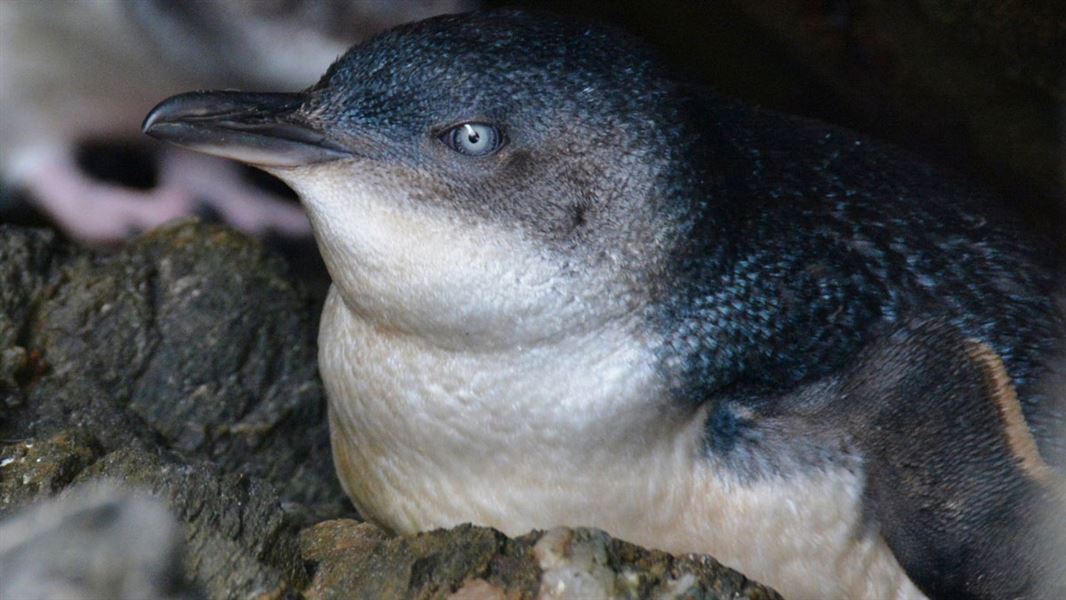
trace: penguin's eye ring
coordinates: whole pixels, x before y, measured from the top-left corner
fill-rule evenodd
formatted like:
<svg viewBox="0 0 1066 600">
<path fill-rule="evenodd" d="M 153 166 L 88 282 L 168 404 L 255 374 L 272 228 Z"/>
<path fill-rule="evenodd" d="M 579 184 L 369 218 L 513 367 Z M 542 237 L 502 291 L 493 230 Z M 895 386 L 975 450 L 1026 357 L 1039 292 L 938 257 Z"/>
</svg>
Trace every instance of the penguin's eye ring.
<svg viewBox="0 0 1066 600">
<path fill-rule="evenodd" d="M 448 147 L 464 155 L 476 157 L 486 156 L 495 152 L 503 145 L 504 139 L 499 129 L 490 124 L 478 122 L 469 122 L 457 125 L 444 132 L 440 138 Z"/>
</svg>

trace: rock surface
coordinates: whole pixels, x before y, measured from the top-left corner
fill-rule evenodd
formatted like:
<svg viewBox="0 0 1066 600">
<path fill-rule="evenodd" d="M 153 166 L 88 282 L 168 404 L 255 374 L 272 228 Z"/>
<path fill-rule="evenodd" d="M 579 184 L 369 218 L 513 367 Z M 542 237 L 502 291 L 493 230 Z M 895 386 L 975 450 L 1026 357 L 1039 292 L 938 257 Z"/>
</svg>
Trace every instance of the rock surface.
<svg viewBox="0 0 1066 600">
<path fill-rule="evenodd" d="M 545 532 L 534 532 L 513 540 L 490 528 L 468 526 L 391 539 L 374 526 L 345 519 L 319 523 L 301 533 L 301 546 L 304 558 L 314 571 L 313 581 L 304 593 L 309 600 L 352 598 L 430 598 L 449 597 L 454 599 L 581 598 L 780 598 L 775 592 L 750 581 L 706 556 L 675 557 L 662 552 L 650 551 L 614 539 L 599 530 L 559 528 Z"/>
<path fill-rule="evenodd" d="M 343 495 L 333 475 L 321 385 L 316 375 L 315 308 L 284 277 L 284 265 L 258 245 L 225 229 L 186 223 L 138 238 L 113 255 L 94 255 L 70 249 L 45 232 L 0 227 L 0 357 L 0 406 L 26 405 L 0 423 L 0 437 L 35 436 L 74 426 L 91 430 L 108 451 L 138 441 L 213 462 L 222 472 L 240 472 L 264 478 L 280 488 L 284 499 L 312 503 L 341 503 Z"/>
<path fill-rule="evenodd" d="M 496 531 L 470 526 L 395 539 L 370 525 L 336 517 L 355 517 L 335 478 L 330 455 L 324 396 L 314 365 L 318 306 L 285 278 L 285 266 L 258 243 L 219 227 L 185 222 L 147 234 L 109 256 L 70 248 L 45 232 L 0 225 L 0 520 L 0 580 L 31 597 L 47 597 L 77 589 L 95 597 L 230 598 L 574 598 L 578 597 L 775 598 L 774 593 L 705 557 L 676 558 L 613 540 L 603 532 L 559 530 L 511 539 Z M 78 492 L 99 481 L 108 481 L 139 492 Z M 96 573 L 88 583 L 105 587 L 76 588 L 75 572 Z M 14 514 L 56 495 L 70 496 L 61 503 Z M 28 579 L 3 576 L 16 571 Z M 71 577 L 48 578 L 56 571 Z"/>
<path fill-rule="evenodd" d="M 46 600 L 56 598 L 105 598 L 117 600 L 139 600 L 150 598 L 165 600 L 192 600 L 204 597 L 184 579 L 180 563 L 182 540 L 180 528 L 163 503 L 147 496 L 129 493 L 109 485 L 98 484 L 75 489 L 60 500 L 52 500 L 35 506 L 0 524 L 0 597 L 23 600 Z"/>
</svg>

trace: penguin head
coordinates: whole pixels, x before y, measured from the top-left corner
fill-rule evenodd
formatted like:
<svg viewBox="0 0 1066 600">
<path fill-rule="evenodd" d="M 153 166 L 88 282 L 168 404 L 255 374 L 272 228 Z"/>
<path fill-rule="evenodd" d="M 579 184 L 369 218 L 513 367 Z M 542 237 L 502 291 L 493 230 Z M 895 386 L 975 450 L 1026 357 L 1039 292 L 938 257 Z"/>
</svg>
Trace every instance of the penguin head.
<svg viewBox="0 0 1066 600">
<path fill-rule="evenodd" d="M 612 29 L 508 10 L 438 18 L 394 29 L 348 51 L 312 88 L 297 94 L 193 93 L 165 100 L 145 119 L 145 132 L 192 148 L 258 165 L 290 184 L 303 199 L 332 278 L 349 307 L 400 329 L 450 340 L 524 340 L 587 328 L 631 312 L 647 300 L 648 284 L 676 235 L 681 209 L 671 197 L 667 174 L 683 158 L 685 126 L 672 101 L 677 90 L 653 56 L 627 36 Z"/>
</svg>

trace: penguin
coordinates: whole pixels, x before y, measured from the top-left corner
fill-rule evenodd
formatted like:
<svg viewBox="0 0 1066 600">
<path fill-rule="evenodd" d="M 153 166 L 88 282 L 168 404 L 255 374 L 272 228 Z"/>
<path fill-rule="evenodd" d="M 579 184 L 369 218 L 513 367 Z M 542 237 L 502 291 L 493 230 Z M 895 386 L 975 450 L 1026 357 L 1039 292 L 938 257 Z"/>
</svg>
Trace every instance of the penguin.
<svg viewBox="0 0 1066 600">
<path fill-rule="evenodd" d="M 389 26 L 437 14 L 473 8 L 467 0 L 375 3 L 321 0 L 298 2 L 214 0 L 180 3 L 161 0 L 95 1 L 83 2 L 0 2 L 0 177 L 6 185 L 19 189 L 69 237 L 93 245 L 109 244 L 177 217 L 198 212 L 216 215 L 242 230 L 259 234 L 273 233 L 292 238 L 309 236 L 309 225 L 298 205 L 249 184 L 232 165 L 175 149 L 161 154 L 156 187 L 146 191 L 95 180 L 78 165 L 77 147 L 87 141 L 122 141 L 136 137 L 143 115 L 163 94 L 208 87 L 265 87 L 290 90 L 306 87 L 351 44 Z"/>
<path fill-rule="evenodd" d="M 747 106 L 676 78 L 642 43 L 617 29 L 544 14 L 497 10 L 431 19 L 391 30 L 349 50 L 311 87 L 299 93 L 192 92 L 166 99 L 148 114 L 142 127 L 149 136 L 260 167 L 287 182 L 300 195 L 333 282 L 321 317 L 319 363 L 328 398 L 333 452 L 339 478 L 361 515 L 393 532 L 408 533 L 474 521 L 514 535 L 557 525 L 596 526 L 629 541 L 675 553 L 704 552 L 793 598 L 995 597 L 1006 589 L 1051 597 L 1061 589 L 1061 567 L 1048 556 L 1063 538 L 1050 533 L 1060 512 L 1064 400 L 1055 365 L 1062 348 L 1063 316 L 1053 303 L 1054 257 L 980 191 L 893 148 L 836 127 Z"/>
</svg>

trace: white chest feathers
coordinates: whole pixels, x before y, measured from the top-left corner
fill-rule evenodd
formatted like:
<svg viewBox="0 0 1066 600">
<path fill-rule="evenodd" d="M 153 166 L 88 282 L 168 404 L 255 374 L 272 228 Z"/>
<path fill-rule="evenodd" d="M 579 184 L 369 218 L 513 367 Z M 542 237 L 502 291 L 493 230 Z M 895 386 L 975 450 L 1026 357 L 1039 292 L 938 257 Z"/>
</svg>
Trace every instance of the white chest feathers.
<svg viewBox="0 0 1066 600">
<path fill-rule="evenodd" d="M 407 533 L 470 522 L 495 527 L 511 535 L 559 525 L 599 527 L 625 540 L 677 553 L 705 552 L 794 598 L 921 598 L 880 538 L 863 530 L 860 517 L 861 475 L 844 470 L 818 472 L 804 478 L 743 483 L 731 473 L 715 472 L 701 445 L 705 410 L 683 412 L 655 399 L 662 396 L 650 352 L 625 331 L 601 332 L 593 338 L 560 340 L 548 345 L 494 352 L 462 353 L 426 345 L 420 338 L 382 329 L 351 314 L 335 289 L 326 302 L 320 337 L 320 366 L 329 397 L 333 452 L 342 483 L 362 515 L 397 532 Z"/>
</svg>

